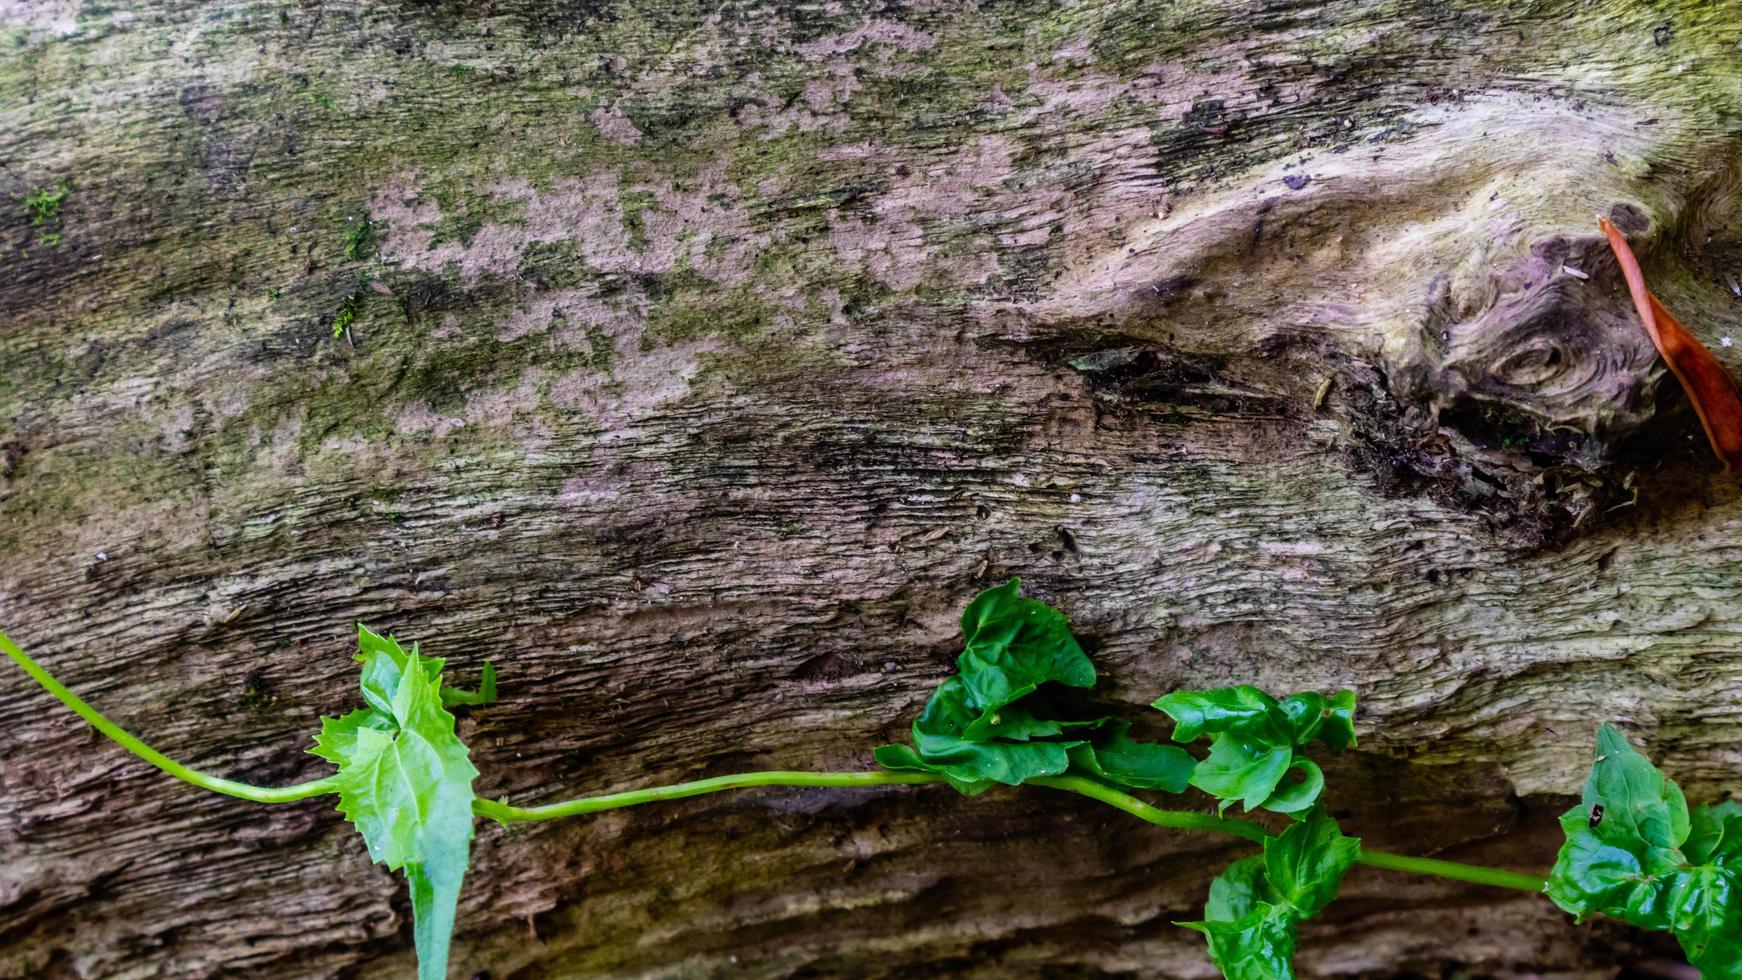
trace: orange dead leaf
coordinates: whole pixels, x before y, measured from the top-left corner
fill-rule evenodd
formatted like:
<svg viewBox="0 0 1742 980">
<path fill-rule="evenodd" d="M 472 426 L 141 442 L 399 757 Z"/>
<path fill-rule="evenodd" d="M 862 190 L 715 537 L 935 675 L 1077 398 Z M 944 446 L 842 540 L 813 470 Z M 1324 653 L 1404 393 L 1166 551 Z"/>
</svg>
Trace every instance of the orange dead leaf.
<svg viewBox="0 0 1742 980">
<path fill-rule="evenodd" d="M 1723 462 L 1726 472 L 1735 472 L 1742 464 L 1742 397 L 1719 361 L 1647 290 L 1640 267 L 1620 231 L 1605 217 L 1598 222 L 1615 254 L 1647 334 L 1689 397 L 1715 454 Z"/>
</svg>

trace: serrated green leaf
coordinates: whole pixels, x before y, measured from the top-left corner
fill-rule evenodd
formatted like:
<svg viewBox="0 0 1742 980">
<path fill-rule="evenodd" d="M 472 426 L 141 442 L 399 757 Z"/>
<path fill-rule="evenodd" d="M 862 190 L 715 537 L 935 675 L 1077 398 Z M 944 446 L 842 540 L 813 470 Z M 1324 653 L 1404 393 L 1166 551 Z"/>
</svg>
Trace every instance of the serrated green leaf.
<svg viewBox="0 0 1742 980">
<path fill-rule="evenodd" d="M 1690 816 L 1690 833 L 1681 848 L 1688 861 L 1697 864 L 1715 863 L 1737 870 L 1742 870 L 1742 805 L 1734 801 L 1726 801 L 1715 806 L 1707 805 L 1696 808 Z"/>
<path fill-rule="evenodd" d="M 455 730 L 454 718 L 442 705 L 440 673 L 413 649 L 409 654 L 392 641 L 362 630 L 365 695 L 373 707 L 325 721 L 314 752 L 338 764 L 339 811 L 359 830 L 373 859 L 405 874 L 411 891 L 421 980 L 443 980 L 456 906 L 468 859 L 472 832 L 472 781 L 478 774 Z"/>
<path fill-rule="evenodd" d="M 1188 753 L 1174 745 L 1135 741 L 1127 737 L 1128 723 L 1120 721 L 1108 726 L 1104 733 L 1098 733 L 1091 742 L 1071 748 L 1069 755 L 1073 768 L 1115 784 L 1138 789 L 1154 789 L 1172 793 L 1184 792 L 1197 763 Z"/>
<path fill-rule="evenodd" d="M 1095 670 L 1071 632 L 1066 616 L 1044 603 L 1020 596 L 1020 579 L 1012 579 L 1007 584 L 983 592 L 969 604 L 961 620 L 966 645 L 956 664 L 973 706 L 985 712 L 1006 706 L 1049 682 L 1075 687 L 1091 687 L 1095 682 Z"/>
<path fill-rule="evenodd" d="M 391 717 L 371 708 L 355 710 L 337 719 L 322 718 L 322 731 L 317 735 L 315 748 L 311 752 L 332 763 L 343 765 L 355 755 L 357 732 L 365 728 L 382 732 L 390 732 L 397 726 Z"/>
<path fill-rule="evenodd" d="M 1198 931 L 1207 937 L 1211 959 L 1228 980 L 1294 980 L 1293 959 L 1297 941 L 1297 921 L 1288 907 L 1259 902 L 1248 912 L 1233 922 L 1207 920 L 1199 922 L 1176 924 Z"/>
<path fill-rule="evenodd" d="M 1276 746 L 1231 733 L 1217 735 L 1208 756 L 1196 765 L 1189 784 L 1219 798 L 1222 812 L 1235 801 L 1241 801 L 1248 812 L 1257 808 L 1270 798 L 1288 770 L 1293 758 L 1292 748 L 1286 745 Z"/>
<path fill-rule="evenodd" d="M 414 644 L 412 651 L 406 651 L 391 637 L 382 637 L 358 623 L 358 638 L 359 652 L 355 659 L 362 664 L 362 690 L 366 702 L 377 711 L 391 715 L 391 705 L 402 676 L 414 659 L 429 679 L 439 679 L 444 665 L 441 659 L 420 657 Z"/>
<path fill-rule="evenodd" d="M 1318 808 L 1305 820 L 1293 824 L 1265 842 L 1263 857 L 1266 881 L 1280 899 L 1294 907 L 1301 920 L 1314 916 L 1335 898 L 1342 878 L 1356 862 L 1360 853 L 1360 840 L 1344 836 L 1335 821 Z"/>
</svg>

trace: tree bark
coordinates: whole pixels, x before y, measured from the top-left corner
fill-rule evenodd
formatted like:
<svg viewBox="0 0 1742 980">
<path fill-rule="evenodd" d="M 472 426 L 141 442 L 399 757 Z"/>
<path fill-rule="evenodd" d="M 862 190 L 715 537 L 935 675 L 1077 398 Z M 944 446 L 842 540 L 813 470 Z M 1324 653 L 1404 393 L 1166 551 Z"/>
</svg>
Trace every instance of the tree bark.
<svg viewBox="0 0 1742 980">
<path fill-rule="evenodd" d="M 1330 806 L 1373 847 L 1546 871 L 1600 720 L 1624 726 L 1697 801 L 1742 789 L 1742 503 L 1639 325 L 1594 220 L 1609 214 L 1629 233 L 1658 295 L 1734 369 L 1742 312 L 1742 16 L 1704 2 L 1554 1 L 691 4 L 680 0 L 85 5 L 32 0 L 0 10 L 0 623 L 76 691 L 174 757 L 230 777 L 281 785 L 330 771 L 306 752 L 320 718 L 355 707 L 354 623 L 417 640 L 468 684 L 487 658 L 500 668 L 504 700 L 463 720 L 484 795 L 527 803 L 755 768 L 865 769 L 951 667 L 961 606 L 1009 575 L 1070 614 L 1106 678 L 1101 694 L 1133 713 L 1175 687 L 1358 690 L 1360 746 L 1327 765 Z M 1197 917 L 1208 883 L 1245 845 L 1161 830 L 1042 788 L 967 798 L 926 788 L 749 791 L 509 831 L 481 824 L 455 946 L 456 976 L 1214 976 L 1197 936 L 1170 923 Z M 409 904 L 326 800 L 264 809 L 171 783 L 95 734 L 15 673 L 0 693 L 0 977 L 406 976 L 411 968 Z M 1543 898 L 1359 868 L 1301 944 L 1303 977 L 1611 977 L 1677 957 L 1673 944 L 1602 921 L 1576 925 Z"/>
</svg>

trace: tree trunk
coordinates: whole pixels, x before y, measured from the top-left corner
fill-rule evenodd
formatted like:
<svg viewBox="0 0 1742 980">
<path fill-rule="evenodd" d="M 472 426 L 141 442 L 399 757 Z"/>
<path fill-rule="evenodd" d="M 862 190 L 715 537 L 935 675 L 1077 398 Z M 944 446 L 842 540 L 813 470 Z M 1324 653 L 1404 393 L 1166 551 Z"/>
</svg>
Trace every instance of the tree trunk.
<svg viewBox="0 0 1742 980">
<path fill-rule="evenodd" d="M 491 659 L 505 698 L 462 721 L 485 795 L 526 803 L 756 768 L 866 769 L 950 669 L 965 601 L 1010 575 L 1069 614 L 1105 675 L 1104 695 L 1133 713 L 1175 687 L 1358 690 L 1360 746 L 1328 764 L 1330 806 L 1371 846 L 1545 872 L 1599 720 L 1617 721 L 1698 801 L 1742 789 L 1742 504 L 1636 319 L 1594 219 L 1609 214 L 1628 231 L 1658 295 L 1735 369 L 1742 321 L 1742 17 L 1716 3 L 1556 0 L 694 3 L 678 0 L 85 5 L 28 0 L 0 12 L 0 624 L 91 702 L 174 757 L 231 777 L 282 785 L 331 771 L 306 752 L 320 718 L 355 708 L 354 623 L 418 640 L 466 683 Z M 870 790 L 754 790 L 513 830 L 481 825 L 456 937 L 455 976 L 1214 976 L 1190 920 L 1239 842 L 1167 831 L 1041 788 L 961 798 L 942 786 Z M 407 976 L 412 963 L 408 901 L 326 800 L 265 809 L 172 783 L 97 735 L 16 672 L 0 674 L 0 977 Z M 1541 897 L 1359 868 L 1301 942 L 1303 977 L 1609 977 L 1679 958 L 1673 944 L 1598 920 L 1577 926 Z"/>
</svg>

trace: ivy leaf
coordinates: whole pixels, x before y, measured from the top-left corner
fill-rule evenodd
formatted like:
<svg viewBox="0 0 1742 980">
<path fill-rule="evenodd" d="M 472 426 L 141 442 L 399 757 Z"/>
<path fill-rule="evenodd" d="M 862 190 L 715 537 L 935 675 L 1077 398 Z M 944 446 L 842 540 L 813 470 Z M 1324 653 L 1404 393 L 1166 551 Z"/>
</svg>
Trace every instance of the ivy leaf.
<svg viewBox="0 0 1742 980">
<path fill-rule="evenodd" d="M 1236 800 L 1241 801 L 1248 812 L 1255 809 L 1269 799 L 1290 767 L 1294 753 L 1290 746 L 1269 744 L 1231 733 L 1216 736 L 1208 757 L 1198 763 L 1190 779 L 1190 784 L 1219 798 L 1219 811 L 1223 811 Z"/>
<path fill-rule="evenodd" d="M 1705 805 L 1695 809 L 1690 817 L 1690 834 L 1681 848 L 1688 861 L 1697 864 L 1716 863 L 1742 871 L 1742 803 L 1726 801 L 1716 806 Z"/>
<path fill-rule="evenodd" d="M 1177 746 L 1131 740 L 1126 733 L 1130 724 L 1120 721 L 1108 726 L 1106 733 L 1096 737 L 1093 742 L 1070 748 L 1069 757 L 1073 767 L 1112 783 L 1133 788 L 1162 790 L 1171 793 L 1181 793 L 1188 785 L 1197 761 Z"/>
<path fill-rule="evenodd" d="M 1066 616 L 1044 603 L 1020 596 L 1020 579 L 1012 579 L 1007 584 L 983 592 L 969 604 L 961 620 L 966 645 L 956 664 L 973 704 L 985 712 L 995 710 L 1011 703 L 1050 681 L 1074 687 L 1092 687 L 1096 678 L 1095 669 L 1071 633 Z"/>
<path fill-rule="evenodd" d="M 1314 916 L 1335 898 L 1342 878 L 1356 862 L 1360 853 L 1360 840 L 1344 836 L 1335 820 L 1327 816 L 1321 807 L 1304 821 L 1293 823 L 1280 834 L 1266 841 L 1263 856 L 1266 881 L 1282 900 L 1294 907 L 1302 920 Z"/>
<path fill-rule="evenodd" d="M 455 730 L 454 717 L 443 707 L 440 662 L 400 649 L 395 641 L 361 630 L 364 694 L 372 706 L 336 719 L 325 719 L 314 753 L 338 764 L 339 811 L 359 830 L 373 859 L 405 874 L 411 891 L 420 980 L 444 979 L 458 896 L 468 861 L 472 833 L 472 781 L 478 774 Z"/>
</svg>

